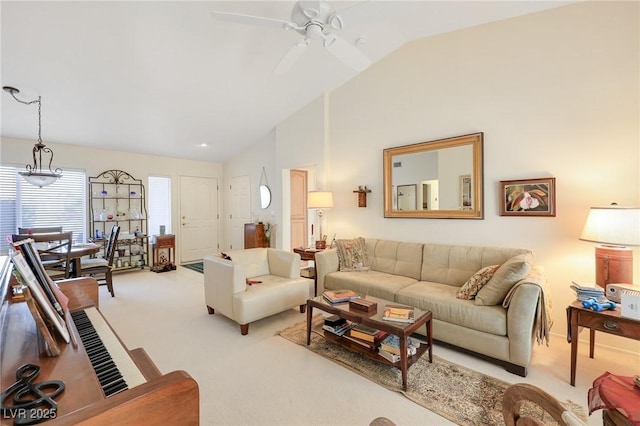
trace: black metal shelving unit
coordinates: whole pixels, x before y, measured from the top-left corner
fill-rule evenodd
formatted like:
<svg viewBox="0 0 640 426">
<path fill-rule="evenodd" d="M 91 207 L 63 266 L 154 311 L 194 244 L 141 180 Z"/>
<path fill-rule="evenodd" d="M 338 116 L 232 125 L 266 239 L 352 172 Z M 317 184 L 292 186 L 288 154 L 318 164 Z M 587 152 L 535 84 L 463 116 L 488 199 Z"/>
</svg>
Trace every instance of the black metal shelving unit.
<svg viewBox="0 0 640 426">
<path fill-rule="evenodd" d="M 88 181 L 90 218 L 92 241 L 101 244 L 106 244 L 112 226 L 117 224 L 120 228 L 116 256 L 114 260 L 114 271 L 123 271 L 135 269 L 143 269 L 149 265 L 149 254 L 148 220 L 146 206 L 145 188 L 142 181 L 121 170 L 107 170 L 94 177 L 89 177 Z"/>
</svg>

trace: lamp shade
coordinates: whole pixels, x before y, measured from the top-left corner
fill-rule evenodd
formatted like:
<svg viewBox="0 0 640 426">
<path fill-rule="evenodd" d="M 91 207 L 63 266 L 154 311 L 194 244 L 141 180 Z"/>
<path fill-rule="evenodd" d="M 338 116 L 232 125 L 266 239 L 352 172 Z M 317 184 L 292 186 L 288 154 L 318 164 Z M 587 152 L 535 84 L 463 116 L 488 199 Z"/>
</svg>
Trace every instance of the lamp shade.
<svg viewBox="0 0 640 426">
<path fill-rule="evenodd" d="M 640 208 L 633 207 L 606 206 L 608 207 L 592 207 L 590 211 L 582 233 L 579 239 L 585 241 L 618 246 L 640 246 Z"/>
<path fill-rule="evenodd" d="M 324 209 L 333 207 L 333 197 L 332 192 L 326 191 L 309 191 L 308 194 L 307 204 L 307 208 L 312 209 Z"/>
</svg>

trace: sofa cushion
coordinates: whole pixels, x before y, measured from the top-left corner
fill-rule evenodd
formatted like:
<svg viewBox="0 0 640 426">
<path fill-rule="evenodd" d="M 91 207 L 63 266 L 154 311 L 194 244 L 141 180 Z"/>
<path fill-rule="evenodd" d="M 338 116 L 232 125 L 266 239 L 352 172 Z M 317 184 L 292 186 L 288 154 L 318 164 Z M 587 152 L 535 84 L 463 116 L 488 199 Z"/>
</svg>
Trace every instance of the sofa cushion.
<svg viewBox="0 0 640 426">
<path fill-rule="evenodd" d="M 531 254 L 529 250 L 507 248 L 467 246 L 436 244 L 424 244 L 424 253 L 420 280 L 422 281 L 442 283 L 460 287 L 477 271 L 486 266 L 504 263 L 512 257 L 521 254 Z"/>
<path fill-rule="evenodd" d="M 359 237 L 354 239 L 342 239 L 336 240 L 337 246 L 337 250 L 339 261 L 339 271 L 365 271 L 369 270 L 371 264 L 364 238 Z"/>
<path fill-rule="evenodd" d="M 481 269 L 468 279 L 462 287 L 457 291 L 456 297 L 460 299 L 470 300 L 475 299 L 478 292 L 484 285 L 488 283 L 500 265 L 491 265 Z"/>
<path fill-rule="evenodd" d="M 373 251 L 371 268 L 376 271 L 412 278 L 416 281 L 420 279 L 420 274 L 422 263 L 422 256 L 423 244 L 392 241 L 386 240 L 378 240 Z"/>
<path fill-rule="evenodd" d="M 514 284 L 527 276 L 531 268 L 531 258 L 530 254 L 523 254 L 513 257 L 499 267 L 487 284 L 480 289 L 475 299 L 475 304 L 487 306 L 501 304 L 507 294 Z"/>
<path fill-rule="evenodd" d="M 401 289 L 418 281 L 416 279 L 386 273 L 377 271 L 369 270 L 369 271 L 360 273 L 356 272 L 333 272 L 326 275 L 325 280 L 325 288 L 330 290 L 347 289 L 353 290 L 363 296 L 369 295 L 393 301 L 396 293 Z"/>
<path fill-rule="evenodd" d="M 507 310 L 501 306 L 474 306 L 473 300 L 456 299 L 457 287 L 445 284 L 430 282 L 419 281 L 398 291 L 396 295 L 395 302 L 412 306 L 422 309 L 431 311 L 434 319 L 448 323 L 483 332 L 501 336 L 505 336 L 507 332 Z"/>
</svg>

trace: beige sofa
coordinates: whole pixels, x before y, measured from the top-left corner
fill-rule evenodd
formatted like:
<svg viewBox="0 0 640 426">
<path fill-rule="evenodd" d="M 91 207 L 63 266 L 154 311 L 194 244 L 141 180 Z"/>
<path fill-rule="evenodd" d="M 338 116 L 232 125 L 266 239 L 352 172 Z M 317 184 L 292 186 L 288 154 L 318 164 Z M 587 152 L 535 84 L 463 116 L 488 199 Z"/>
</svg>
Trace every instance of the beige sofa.
<svg viewBox="0 0 640 426">
<path fill-rule="evenodd" d="M 551 325 L 550 308 L 545 298 L 545 279 L 542 267 L 533 265 L 533 255 L 530 251 L 521 249 L 412 243 L 373 239 L 365 239 L 366 252 L 370 261 L 370 269 L 366 271 L 340 271 L 337 249 L 326 250 L 315 255 L 316 262 L 318 295 L 326 289 L 351 289 L 363 295 L 369 295 L 432 311 L 434 318 L 432 322 L 434 339 L 502 364 L 508 371 L 522 376 L 526 376 L 535 340 L 548 343 L 548 336 Z M 466 281 L 482 268 L 491 265 L 506 265 L 516 257 L 525 259 L 530 266 L 523 273 L 524 278 L 502 289 L 508 296 L 500 295 L 497 303 L 485 295 L 488 306 L 479 305 L 477 300 L 464 300 L 457 297 L 457 293 Z M 489 283 L 478 292 L 478 299 L 483 291 L 491 292 Z M 505 276 L 496 272 L 494 278 Z"/>
<path fill-rule="evenodd" d="M 301 313 L 305 313 L 306 303 L 313 290 L 313 280 L 300 277 L 300 256 L 292 252 L 271 248 L 254 248 L 245 250 L 233 250 L 226 252 L 230 260 L 222 258 L 220 254 L 203 258 L 204 268 L 204 285 L 205 303 L 210 314 L 219 313 L 241 324 L 241 334 L 247 335 L 250 323 L 298 306 Z M 254 281 L 250 286 L 247 280 Z"/>
</svg>

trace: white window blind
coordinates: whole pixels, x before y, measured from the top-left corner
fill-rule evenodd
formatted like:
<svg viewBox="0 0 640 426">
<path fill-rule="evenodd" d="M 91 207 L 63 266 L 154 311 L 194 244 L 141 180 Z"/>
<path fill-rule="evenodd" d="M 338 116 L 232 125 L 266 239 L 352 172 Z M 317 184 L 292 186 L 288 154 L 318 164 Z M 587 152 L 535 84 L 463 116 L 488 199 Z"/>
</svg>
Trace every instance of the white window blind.
<svg viewBox="0 0 640 426">
<path fill-rule="evenodd" d="M 24 169 L 11 166 L 0 166 L 0 209 L 1 217 L 0 230 L 2 237 L 0 248 L 0 253 L 6 253 L 9 247 L 5 237 L 17 232 L 17 227 L 35 227 L 62 226 L 65 232 L 72 231 L 74 242 L 86 242 L 86 175 L 84 171 L 64 170 L 63 177 L 51 185 L 40 188 L 27 183 L 17 172 Z"/>
<path fill-rule="evenodd" d="M 149 235 L 158 235 L 160 232 L 160 226 L 164 224 L 166 234 L 171 234 L 171 178 L 158 176 L 149 176 L 148 181 L 148 195 L 149 217 Z"/>
</svg>

